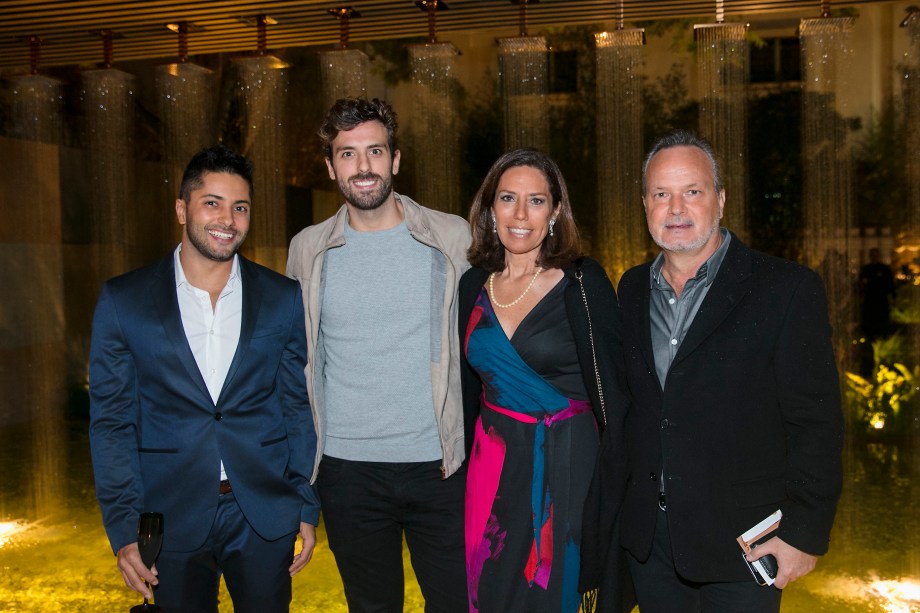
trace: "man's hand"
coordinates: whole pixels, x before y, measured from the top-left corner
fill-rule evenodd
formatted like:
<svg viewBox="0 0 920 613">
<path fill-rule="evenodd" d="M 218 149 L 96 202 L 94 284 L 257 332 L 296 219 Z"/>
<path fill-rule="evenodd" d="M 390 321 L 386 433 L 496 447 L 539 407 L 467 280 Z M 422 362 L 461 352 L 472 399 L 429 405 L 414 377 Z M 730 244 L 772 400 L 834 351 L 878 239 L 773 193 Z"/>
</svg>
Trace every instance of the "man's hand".
<svg viewBox="0 0 920 613">
<path fill-rule="evenodd" d="M 315 531 L 315 527 L 311 524 L 304 522 L 300 522 L 300 535 L 302 539 L 302 547 L 301 552 L 294 557 L 293 562 L 289 569 L 290 576 L 292 577 L 302 570 L 311 559 L 316 542 Z"/>
<path fill-rule="evenodd" d="M 144 583 L 145 579 L 150 585 L 157 585 L 158 581 L 156 568 L 148 569 L 144 564 L 140 555 L 137 542 L 121 547 L 117 553 L 117 565 L 123 577 L 126 586 L 132 589 L 148 599 L 153 599 L 152 590 Z"/>
<path fill-rule="evenodd" d="M 755 548 L 746 557 L 748 561 L 754 561 L 767 554 L 773 554 L 776 559 L 778 568 L 774 586 L 779 589 L 783 589 L 790 583 L 809 573 L 815 568 L 818 557 L 804 552 L 788 544 L 778 537 L 773 537 Z"/>
</svg>

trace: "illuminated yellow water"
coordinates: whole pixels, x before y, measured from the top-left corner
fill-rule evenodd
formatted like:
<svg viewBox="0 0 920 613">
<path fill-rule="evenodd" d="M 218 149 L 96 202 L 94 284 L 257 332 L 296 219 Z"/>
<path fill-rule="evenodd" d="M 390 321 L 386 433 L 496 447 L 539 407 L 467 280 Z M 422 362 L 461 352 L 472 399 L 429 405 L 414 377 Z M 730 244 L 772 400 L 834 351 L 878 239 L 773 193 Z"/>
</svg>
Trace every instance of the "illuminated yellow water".
<svg viewBox="0 0 920 613">
<path fill-rule="evenodd" d="M 108 546 L 97 511 L 83 510 L 70 522 L 47 520 L 26 524 L 15 522 L 17 533 L 0 537 L 0 582 L 0 610 L 4 613 L 68 611 L 93 612 L 125 611 L 142 600 L 123 585 Z M 311 564 L 294 579 L 292 612 L 346 613 L 341 583 L 322 531 Z M 423 611 L 423 602 L 407 563 L 406 611 Z M 220 599 L 222 611 L 233 611 L 229 597 L 222 583 Z M 0 533 L 9 524 L 0 524 Z"/>
<path fill-rule="evenodd" d="M 34 461 L 27 429 L 0 428 L 0 613 L 75 611 L 88 612 L 125 611 L 142 600 L 123 585 L 102 529 L 99 512 L 94 499 L 83 419 L 70 419 L 62 449 L 64 479 L 60 480 L 59 510 L 38 518 L 30 515 L 30 462 Z M 856 454 L 848 473 L 845 493 L 832 540 L 831 552 L 820 561 L 816 571 L 787 589 L 782 603 L 784 613 L 859 612 L 920 613 L 920 545 L 920 513 L 916 512 L 918 460 L 909 461 L 903 456 L 896 461 L 879 455 Z M 293 612 L 346 612 L 341 582 L 320 527 L 316 551 L 309 567 L 294 579 Z M 423 602 L 404 552 L 404 565 L 407 571 L 406 612 L 423 612 Z M 227 592 L 222 588 L 221 611 L 233 611 Z"/>
</svg>

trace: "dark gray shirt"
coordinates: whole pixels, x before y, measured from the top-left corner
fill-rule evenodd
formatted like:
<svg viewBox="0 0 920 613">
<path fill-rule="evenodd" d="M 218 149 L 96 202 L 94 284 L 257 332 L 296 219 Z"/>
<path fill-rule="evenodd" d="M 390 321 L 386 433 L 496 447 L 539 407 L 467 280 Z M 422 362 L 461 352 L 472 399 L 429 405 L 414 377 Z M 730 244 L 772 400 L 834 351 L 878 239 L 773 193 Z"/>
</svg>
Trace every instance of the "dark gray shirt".
<svg viewBox="0 0 920 613">
<path fill-rule="evenodd" d="M 709 259 L 701 265 L 695 276 L 686 283 L 679 298 L 661 273 L 665 255 L 661 252 L 652 263 L 650 271 L 650 314 L 651 338 L 657 375 L 662 389 L 664 389 L 667 373 L 674 358 L 700 306 L 717 274 L 728 247 L 731 236 L 726 229 L 720 228 L 722 243 Z"/>
</svg>

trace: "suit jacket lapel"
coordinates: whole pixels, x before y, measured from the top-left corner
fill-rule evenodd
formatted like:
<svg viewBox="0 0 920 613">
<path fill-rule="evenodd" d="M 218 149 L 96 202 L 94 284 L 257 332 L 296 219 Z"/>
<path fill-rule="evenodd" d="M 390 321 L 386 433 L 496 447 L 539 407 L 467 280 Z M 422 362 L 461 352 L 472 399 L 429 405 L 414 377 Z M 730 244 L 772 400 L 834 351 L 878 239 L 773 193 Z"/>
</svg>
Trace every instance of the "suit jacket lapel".
<svg viewBox="0 0 920 613">
<path fill-rule="evenodd" d="M 156 309 L 166 334 L 173 346 L 176 355 L 187 371 L 191 380 L 208 401 L 212 402 L 209 392 L 187 340 L 181 319 L 178 302 L 176 286 L 176 278 L 174 264 L 174 256 L 171 252 L 170 255 L 163 259 L 157 269 L 151 289 Z"/>
<path fill-rule="evenodd" d="M 707 338 L 711 335 L 750 290 L 747 283 L 751 275 L 751 251 L 733 234 L 731 243 L 714 281 L 702 303 L 672 363 L 672 367 L 690 354 Z M 646 307 L 645 314 L 649 313 Z"/>
<path fill-rule="evenodd" d="M 249 345 L 253 335 L 261 303 L 260 297 L 262 293 L 259 287 L 260 277 L 258 271 L 254 265 L 243 257 L 239 255 L 239 266 L 242 283 L 243 304 L 240 335 L 238 345 L 220 393 L 218 397 L 218 405 L 224 400 L 226 393 L 244 358 L 247 354 Z"/>
<path fill-rule="evenodd" d="M 651 338 L 650 315 L 650 264 L 644 264 L 638 280 L 641 285 L 637 291 L 629 292 L 632 304 L 623 305 L 623 314 L 632 313 L 637 314 L 637 321 L 632 322 L 626 321 L 624 324 L 637 326 L 638 333 L 639 347 L 648 368 L 651 372 L 655 372 L 655 361 Z M 622 288 L 620 298 L 623 299 Z"/>
</svg>

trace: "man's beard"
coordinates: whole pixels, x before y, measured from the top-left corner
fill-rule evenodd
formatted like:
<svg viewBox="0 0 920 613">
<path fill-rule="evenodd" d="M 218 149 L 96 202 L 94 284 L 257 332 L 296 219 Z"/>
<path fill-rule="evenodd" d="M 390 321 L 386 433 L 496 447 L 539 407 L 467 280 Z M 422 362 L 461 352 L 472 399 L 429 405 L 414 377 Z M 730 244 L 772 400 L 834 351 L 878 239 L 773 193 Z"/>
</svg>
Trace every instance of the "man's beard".
<svg viewBox="0 0 920 613">
<path fill-rule="evenodd" d="M 664 250 L 676 253 L 694 251 L 706 245 L 713 235 L 719 231 L 721 219 L 716 218 L 711 225 L 708 232 L 704 232 L 691 241 L 682 243 L 676 242 L 665 243 L 664 238 L 665 232 L 662 228 L 652 236 L 653 240 L 658 246 Z"/>
<path fill-rule="evenodd" d="M 208 228 L 203 226 L 190 226 L 187 229 L 187 233 L 190 243 L 197 251 L 210 260 L 218 262 L 225 262 L 231 260 L 240 248 L 246 237 L 246 233 L 237 233 L 236 240 L 234 244 L 219 250 L 209 243 L 208 238 Z"/>
<path fill-rule="evenodd" d="M 339 181 L 339 187 L 346 201 L 358 209 L 363 210 L 374 210 L 378 208 L 385 202 L 392 192 L 392 174 L 386 178 L 373 173 L 362 173 L 349 177 L 345 182 Z M 373 179 L 378 181 L 377 189 L 370 191 L 357 190 L 352 187 L 352 181 L 359 180 L 368 180 Z"/>
</svg>

